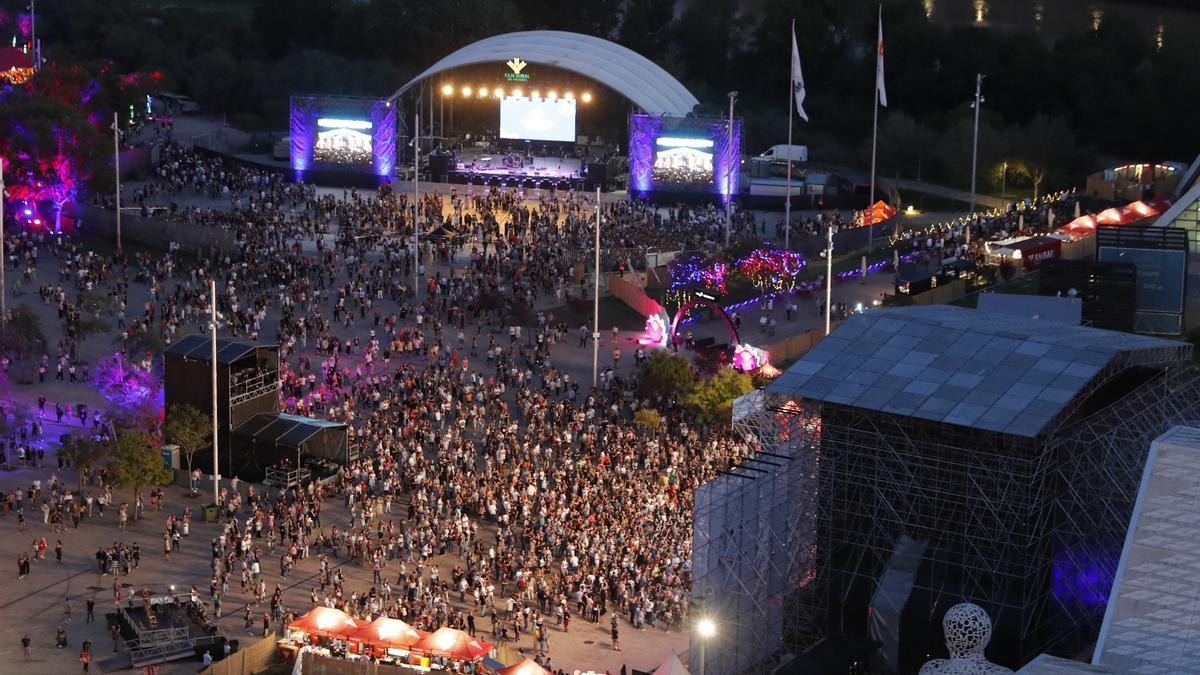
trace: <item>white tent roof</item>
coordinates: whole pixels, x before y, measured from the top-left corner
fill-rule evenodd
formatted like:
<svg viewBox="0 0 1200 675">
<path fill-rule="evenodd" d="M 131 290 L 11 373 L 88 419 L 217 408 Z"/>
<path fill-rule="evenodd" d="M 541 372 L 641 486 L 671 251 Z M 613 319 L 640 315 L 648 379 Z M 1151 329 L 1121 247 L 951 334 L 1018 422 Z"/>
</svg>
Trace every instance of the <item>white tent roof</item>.
<svg viewBox="0 0 1200 675">
<path fill-rule="evenodd" d="M 682 664 L 677 655 L 672 653 L 651 675 L 690 675 L 688 669 Z"/>
<path fill-rule="evenodd" d="M 502 63 L 517 56 L 533 66 L 546 65 L 574 72 L 597 81 L 620 93 L 648 114 L 682 116 L 691 112 L 699 102 L 681 83 L 659 66 L 636 52 L 610 41 L 587 35 L 561 31 L 524 31 L 489 37 L 464 47 L 443 58 L 393 93 L 390 99 L 394 99 L 418 82 L 444 71 L 462 66 L 491 62 Z"/>
</svg>

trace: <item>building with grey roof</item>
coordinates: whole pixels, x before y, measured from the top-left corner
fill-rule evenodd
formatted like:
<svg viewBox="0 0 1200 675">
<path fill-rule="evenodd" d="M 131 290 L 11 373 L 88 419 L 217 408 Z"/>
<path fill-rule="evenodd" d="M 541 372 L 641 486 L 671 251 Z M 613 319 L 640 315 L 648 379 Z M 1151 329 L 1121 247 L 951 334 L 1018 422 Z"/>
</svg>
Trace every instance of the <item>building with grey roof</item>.
<svg viewBox="0 0 1200 675">
<path fill-rule="evenodd" d="M 1174 422 L 1200 418 L 1200 377 L 1192 366 L 1192 346 L 1183 342 L 941 305 L 867 311 L 846 321 L 762 391 L 735 403 L 735 426 L 766 450 L 790 456 L 809 453 L 804 465 L 816 467 L 795 489 L 815 497 L 815 518 L 794 520 L 802 531 L 779 535 L 817 552 L 796 577 L 808 580 L 787 602 L 803 618 L 786 639 L 795 651 L 829 638 L 864 636 L 880 642 L 888 667 L 904 673 L 945 652 L 940 629 L 941 615 L 956 602 L 969 601 L 984 607 L 995 621 L 990 660 L 1015 668 L 1044 651 L 1073 656 L 1096 640 L 1150 443 Z M 698 571 L 694 585 L 719 598 L 721 578 Z M 919 550 L 919 564 L 896 565 Z"/>
</svg>

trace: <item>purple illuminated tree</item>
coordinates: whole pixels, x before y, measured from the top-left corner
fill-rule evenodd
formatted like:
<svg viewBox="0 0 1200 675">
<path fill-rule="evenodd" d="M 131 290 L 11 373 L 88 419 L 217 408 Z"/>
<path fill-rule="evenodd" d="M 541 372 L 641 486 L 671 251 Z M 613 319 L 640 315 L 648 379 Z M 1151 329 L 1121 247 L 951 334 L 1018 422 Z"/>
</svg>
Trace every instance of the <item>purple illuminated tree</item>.
<svg viewBox="0 0 1200 675">
<path fill-rule="evenodd" d="M 161 382 L 156 374 L 138 364 L 130 362 L 124 353 L 118 352 L 98 363 L 94 375 L 95 386 L 109 404 L 114 423 L 121 427 L 147 430 L 154 427 L 162 420 L 163 396 Z"/>
</svg>

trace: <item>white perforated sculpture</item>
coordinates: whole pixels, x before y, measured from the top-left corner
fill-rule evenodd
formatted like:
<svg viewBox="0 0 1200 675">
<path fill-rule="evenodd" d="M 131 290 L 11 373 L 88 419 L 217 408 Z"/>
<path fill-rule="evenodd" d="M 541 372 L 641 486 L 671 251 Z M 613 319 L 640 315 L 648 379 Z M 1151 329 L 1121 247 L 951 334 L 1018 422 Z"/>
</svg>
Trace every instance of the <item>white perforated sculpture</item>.
<svg viewBox="0 0 1200 675">
<path fill-rule="evenodd" d="M 961 603 L 949 608 L 943 620 L 943 626 L 946 644 L 950 655 L 949 659 L 937 659 L 927 662 L 920 670 L 920 675 L 971 675 L 1001 673 L 1012 673 L 1010 669 L 988 662 L 983 654 L 991 636 L 991 622 L 986 612 L 978 606 L 970 603 Z"/>
</svg>

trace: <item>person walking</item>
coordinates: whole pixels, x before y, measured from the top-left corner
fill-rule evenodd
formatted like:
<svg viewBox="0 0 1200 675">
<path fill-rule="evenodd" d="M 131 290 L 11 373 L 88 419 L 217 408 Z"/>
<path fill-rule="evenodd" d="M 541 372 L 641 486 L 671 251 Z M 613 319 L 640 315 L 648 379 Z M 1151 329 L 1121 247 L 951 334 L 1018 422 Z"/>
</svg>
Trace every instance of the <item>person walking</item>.
<svg viewBox="0 0 1200 675">
<path fill-rule="evenodd" d="M 27 661 L 31 656 L 31 640 L 28 634 L 26 632 L 20 641 L 24 657 Z"/>
</svg>

